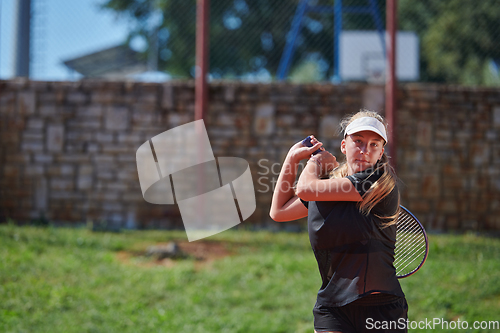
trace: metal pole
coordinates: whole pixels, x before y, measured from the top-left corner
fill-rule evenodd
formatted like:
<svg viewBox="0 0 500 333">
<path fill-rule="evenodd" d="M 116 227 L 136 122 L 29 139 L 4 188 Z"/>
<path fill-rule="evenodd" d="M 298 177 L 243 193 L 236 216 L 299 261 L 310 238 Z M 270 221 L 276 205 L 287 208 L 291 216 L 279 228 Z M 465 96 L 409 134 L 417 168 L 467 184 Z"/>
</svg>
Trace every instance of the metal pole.
<svg viewBox="0 0 500 333">
<path fill-rule="evenodd" d="M 207 84 L 206 80 L 208 71 L 208 62 L 209 54 L 208 50 L 209 42 L 209 0 L 197 0 L 197 16 L 196 39 L 196 59 L 195 82 L 195 120 L 204 120 L 206 114 L 208 98 Z M 196 209 L 198 227 L 204 225 L 204 214 L 206 203 L 201 197 L 197 203 L 198 207 Z M 198 182 L 198 193 L 202 193 L 203 184 L 205 184 L 207 176 L 204 168 L 198 168 L 197 172 Z M 197 136 L 201 138 L 201 126 L 196 126 Z M 204 155 L 201 151 L 197 154 L 199 159 Z M 203 149 L 200 142 L 197 149 Z"/>
<path fill-rule="evenodd" d="M 208 62 L 209 52 L 208 48 L 209 42 L 208 43 L 209 33 L 209 0 L 197 0 L 197 16 L 196 51 L 195 92 L 195 120 L 204 119 L 207 107 L 208 95 L 206 78 L 208 71 Z"/>
<path fill-rule="evenodd" d="M 342 29 L 342 0 L 335 0 L 334 5 L 334 55 L 333 78 L 334 83 L 340 83 L 342 79 L 341 80 L 340 71 L 340 36 Z"/>
<path fill-rule="evenodd" d="M 396 106 L 397 80 L 395 71 L 396 69 L 396 42 L 397 20 L 397 0 L 387 0 L 386 5 L 386 23 L 387 27 L 386 29 L 389 36 L 386 40 L 387 60 L 386 98 L 386 117 L 389 124 L 389 135 L 388 139 L 390 143 L 391 164 L 395 169 L 397 165 L 397 131 Z"/>
<path fill-rule="evenodd" d="M 17 0 L 16 7 L 16 32 L 14 53 L 14 77 L 29 77 L 30 57 L 30 32 L 31 10 L 31 0 Z"/>
<path fill-rule="evenodd" d="M 301 0 L 297 7 L 296 12 L 293 19 L 291 29 L 288 35 L 287 35 L 285 48 L 280 61 L 277 72 L 277 79 L 281 81 L 285 79 L 288 74 L 289 69 L 292 61 L 292 57 L 294 52 L 295 47 L 295 43 L 300 31 L 302 23 L 302 20 L 308 8 L 308 0 Z"/>
<path fill-rule="evenodd" d="M 149 28 L 148 26 L 149 32 L 149 43 L 150 43 L 149 47 L 148 66 L 148 70 L 152 72 L 158 72 L 158 32 L 160 23 L 158 19 L 158 10 L 152 1 L 149 6 Z"/>
</svg>

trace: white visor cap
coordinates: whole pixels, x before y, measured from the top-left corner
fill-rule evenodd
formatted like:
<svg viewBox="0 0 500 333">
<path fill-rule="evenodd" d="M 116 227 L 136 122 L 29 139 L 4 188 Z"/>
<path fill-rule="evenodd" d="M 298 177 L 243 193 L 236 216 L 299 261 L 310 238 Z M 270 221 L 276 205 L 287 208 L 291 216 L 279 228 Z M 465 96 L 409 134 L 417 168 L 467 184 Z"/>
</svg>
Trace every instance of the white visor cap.
<svg viewBox="0 0 500 333">
<path fill-rule="evenodd" d="M 385 141 L 386 144 L 388 141 L 385 127 L 380 121 L 373 117 L 363 117 L 355 120 L 350 123 L 345 130 L 344 136 L 353 134 L 358 132 L 365 131 L 371 131 L 380 135 Z"/>
</svg>

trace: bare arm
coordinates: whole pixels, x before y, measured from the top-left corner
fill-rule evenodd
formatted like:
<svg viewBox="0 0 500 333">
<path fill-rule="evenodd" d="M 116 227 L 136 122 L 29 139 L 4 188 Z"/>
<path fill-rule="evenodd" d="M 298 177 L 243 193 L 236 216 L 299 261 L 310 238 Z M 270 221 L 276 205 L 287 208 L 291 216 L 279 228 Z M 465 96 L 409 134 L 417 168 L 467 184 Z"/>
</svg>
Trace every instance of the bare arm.
<svg viewBox="0 0 500 333">
<path fill-rule="evenodd" d="M 292 221 L 307 216 L 308 212 L 307 208 L 302 203 L 299 198 L 295 193 L 293 186 L 296 179 L 297 171 L 299 163 L 302 159 L 308 158 L 314 151 L 321 147 L 322 144 L 318 142 L 312 147 L 304 147 L 301 142 L 297 142 L 289 151 L 285 159 L 274 190 L 271 206 L 270 215 L 273 220 L 279 222 Z"/>
<path fill-rule="evenodd" d="M 319 162 L 309 161 L 300 176 L 297 185 L 297 196 L 306 201 L 362 201 L 362 198 L 349 179 L 345 178 L 341 178 L 321 179 L 320 176 L 323 172 L 322 167 L 324 168 L 328 166 L 338 166 L 334 156 L 325 151 L 320 153 L 313 158 Z"/>
</svg>

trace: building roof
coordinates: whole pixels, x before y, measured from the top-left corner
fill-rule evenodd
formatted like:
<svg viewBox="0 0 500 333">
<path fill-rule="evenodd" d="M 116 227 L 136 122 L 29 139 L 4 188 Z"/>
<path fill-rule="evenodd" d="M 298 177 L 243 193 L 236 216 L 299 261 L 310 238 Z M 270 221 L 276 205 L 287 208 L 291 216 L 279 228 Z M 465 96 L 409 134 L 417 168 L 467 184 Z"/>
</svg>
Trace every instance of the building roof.
<svg viewBox="0 0 500 333">
<path fill-rule="evenodd" d="M 126 76 L 131 74 L 143 72 L 147 70 L 147 64 L 146 60 L 142 59 L 140 53 L 137 52 L 131 49 L 126 45 L 117 46 L 62 62 L 69 68 L 87 77 L 98 77 L 117 78 Z"/>
</svg>

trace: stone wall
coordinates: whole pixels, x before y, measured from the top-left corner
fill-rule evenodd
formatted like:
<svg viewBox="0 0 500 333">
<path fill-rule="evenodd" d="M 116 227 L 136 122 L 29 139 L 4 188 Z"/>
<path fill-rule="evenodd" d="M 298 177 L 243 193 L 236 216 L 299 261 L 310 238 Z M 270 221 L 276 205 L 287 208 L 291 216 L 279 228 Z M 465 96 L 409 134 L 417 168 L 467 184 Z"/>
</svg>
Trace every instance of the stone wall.
<svg viewBox="0 0 500 333">
<path fill-rule="evenodd" d="M 177 126 L 194 120 L 194 82 L 169 82 L 164 84 L 91 81 L 67 82 L 40 82 L 13 80 L 0 82 L 0 219 L 4 221 L 9 218 L 23 222 L 48 219 L 57 223 L 104 223 L 117 227 L 140 228 L 181 228 L 182 224 L 177 206 L 149 204 L 142 198 L 134 154 L 141 144 L 156 135 Z M 398 173 L 402 181 L 402 203 L 415 213 L 429 229 L 445 230 L 455 229 L 500 230 L 500 146 L 498 142 L 500 123 L 500 90 L 413 84 L 400 85 L 397 137 Z M 338 122 L 344 115 L 365 107 L 379 111 L 384 109 L 384 87 L 363 84 L 332 85 L 328 84 L 295 85 L 289 84 L 253 84 L 223 82 L 210 84 L 210 104 L 205 121 L 215 156 L 233 156 L 245 158 L 250 164 L 257 198 L 257 210 L 243 225 L 273 228 L 304 227 L 304 221 L 282 224 L 273 222 L 268 215 L 274 182 L 288 148 L 308 134 L 316 134 L 330 151 L 338 156 L 341 137 L 338 132 Z"/>
</svg>

